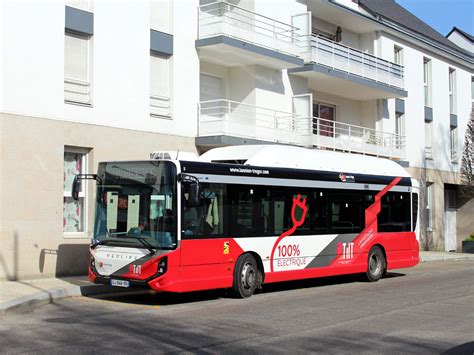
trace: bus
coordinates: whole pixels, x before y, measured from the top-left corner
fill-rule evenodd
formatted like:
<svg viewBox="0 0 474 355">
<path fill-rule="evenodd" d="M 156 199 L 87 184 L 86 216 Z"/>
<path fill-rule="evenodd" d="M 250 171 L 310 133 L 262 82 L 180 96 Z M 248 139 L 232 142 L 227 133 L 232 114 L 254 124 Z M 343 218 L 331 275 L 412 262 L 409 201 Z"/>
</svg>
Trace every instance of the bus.
<svg viewBox="0 0 474 355">
<path fill-rule="evenodd" d="M 163 292 L 183 292 L 214 289 L 230 289 L 236 297 L 247 298 L 267 283 L 348 274 L 362 273 L 369 281 L 378 281 L 388 270 L 416 266 L 419 261 L 419 245 L 417 240 L 419 185 L 400 165 L 391 160 L 361 155 L 277 145 L 219 147 L 210 150 L 192 161 L 168 158 L 143 161 L 99 162 L 97 174 L 77 176 L 73 184 L 73 196 L 77 197 L 83 179 L 96 179 L 94 231 L 90 247 L 89 278 L 91 282 L 120 287 L 144 287 Z"/>
</svg>

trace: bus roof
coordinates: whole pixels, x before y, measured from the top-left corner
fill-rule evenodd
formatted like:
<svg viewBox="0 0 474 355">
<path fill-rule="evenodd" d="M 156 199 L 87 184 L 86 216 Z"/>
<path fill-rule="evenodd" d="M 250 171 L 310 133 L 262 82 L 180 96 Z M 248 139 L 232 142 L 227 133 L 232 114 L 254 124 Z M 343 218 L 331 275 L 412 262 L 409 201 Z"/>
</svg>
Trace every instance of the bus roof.
<svg viewBox="0 0 474 355">
<path fill-rule="evenodd" d="M 392 176 L 411 177 L 403 167 L 392 160 L 356 154 L 352 154 L 323 150 L 289 146 L 288 145 L 253 145 L 231 146 L 211 149 L 199 157 L 199 161 L 206 162 L 220 162 L 231 163 L 240 162 L 246 165 L 269 167 L 290 168 L 339 172 L 343 171 L 360 174 Z"/>
</svg>

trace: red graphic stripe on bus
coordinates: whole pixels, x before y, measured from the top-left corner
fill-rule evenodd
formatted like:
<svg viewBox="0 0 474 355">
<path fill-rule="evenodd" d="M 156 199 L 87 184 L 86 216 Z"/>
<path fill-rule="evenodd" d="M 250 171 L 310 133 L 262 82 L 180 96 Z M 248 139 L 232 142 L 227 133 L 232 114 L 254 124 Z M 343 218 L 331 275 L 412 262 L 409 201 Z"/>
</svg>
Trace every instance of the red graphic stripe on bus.
<svg viewBox="0 0 474 355">
<path fill-rule="evenodd" d="M 280 241 L 286 237 L 291 236 L 295 232 L 297 228 L 304 224 L 305 219 L 308 209 L 306 205 L 306 199 L 301 200 L 301 196 L 299 193 L 296 198 L 293 198 L 293 202 L 291 214 L 291 218 L 294 225 L 287 231 L 281 234 L 275 243 L 272 249 L 270 260 L 270 269 L 272 273 L 274 270 L 273 266 L 274 254 L 276 249 Z M 296 219 L 296 208 L 298 207 L 302 210 L 302 214 L 299 220 Z"/>
<path fill-rule="evenodd" d="M 378 231 L 378 224 L 377 217 L 381 210 L 381 200 L 385 194 L 401 181 L 401 177 L 397 177 L 388 185 L 378 193 L 376 194 L 374 203 L 365 210 L 365 228 L 353 241 L 353 248 L 352 253 L 357 254 L 362 253 L 365 247 L 375 238 Z M 339 244 L 336 252 L 337 256 L 330 266 L 332 266 L 337 263 L 342 264 L 346 264 L 353 260 L 346 260 L 343 255 L 343 247 L 341 243 Z"/>
</svg>

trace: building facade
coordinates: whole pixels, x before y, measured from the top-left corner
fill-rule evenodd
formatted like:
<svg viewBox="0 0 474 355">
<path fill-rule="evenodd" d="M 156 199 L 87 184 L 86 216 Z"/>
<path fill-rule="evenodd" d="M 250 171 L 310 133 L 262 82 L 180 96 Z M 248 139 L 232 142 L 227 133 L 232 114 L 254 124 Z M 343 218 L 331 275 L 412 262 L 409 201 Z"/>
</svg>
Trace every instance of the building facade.
<svg viewBox="0 0 474 355">
<path fill-rule="evenodd" d="M 92 232 L 94 191 L 92 183 L 86 185 L 77 202 L 71 198 L 71 180 L 76 173 L 94 173 L 98 162 L 106 160 L 147 159 L 152 151 L 175 151 L 201 153 L 217 146 L 262 143 L 277 143 L 332 150 L 383 157 L 400 162 L 421 184 L 421 247 L 433 250 L 458 250 L 460 243 L 472 230 L 473 203 L 462 199 L 458 192 L 460 163 L 464 134 L 472 107 L 473 56 L 423 23 L 394 2 L 375 0 L 241 0 L 223 1 L 173 0 L 113 2 L 98 0 L 24 1 L 0 0 L 0 244 L 0 278 L 44 277 L 76 274 L 86 271 L 88 246 Z"/>
</svg>

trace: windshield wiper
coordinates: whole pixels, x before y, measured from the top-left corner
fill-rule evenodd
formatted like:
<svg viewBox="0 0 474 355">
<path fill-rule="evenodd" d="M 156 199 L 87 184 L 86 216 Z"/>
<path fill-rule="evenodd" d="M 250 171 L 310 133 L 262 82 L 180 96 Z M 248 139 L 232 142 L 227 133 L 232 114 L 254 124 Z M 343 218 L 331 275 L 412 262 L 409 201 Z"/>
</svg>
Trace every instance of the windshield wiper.
<svg viewBox="0 0 474 355">
<path fill-rule="evenodd" d="M 135 239 L 139 241 L 150 253 L 148 254 L 154 254 L 156 250 L 155 249 L 148 241 L 147 239 L 138 235 L 132 236 L 130 235 L 130 231 L 128 232 L 118 232 L 110 234 L 108 231 L 108 236 L 115 236 L 116 238 L 120 238 L 132 240 Z"/>
<path fill-rule="evenodd" d="M 143 245 L 150 251 L 150 254 L 154 254 L 156 251 L 153 247 L 148 241 L 146 238 L 140 237 L 129 237 L 131 238 L 135 238 L 139 240 L 142 244 Z"/>
</svg>

